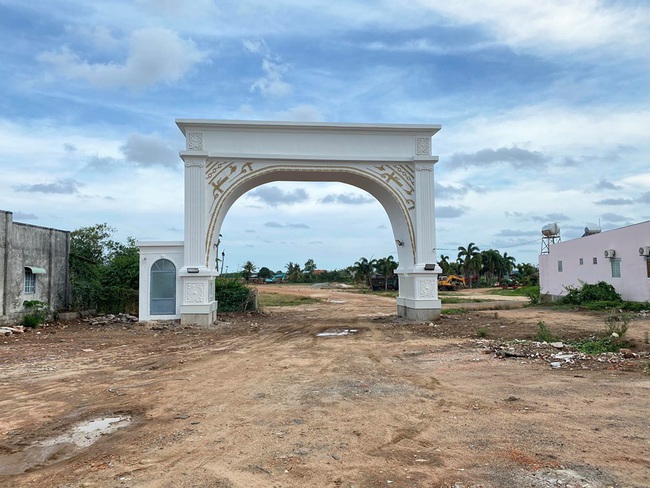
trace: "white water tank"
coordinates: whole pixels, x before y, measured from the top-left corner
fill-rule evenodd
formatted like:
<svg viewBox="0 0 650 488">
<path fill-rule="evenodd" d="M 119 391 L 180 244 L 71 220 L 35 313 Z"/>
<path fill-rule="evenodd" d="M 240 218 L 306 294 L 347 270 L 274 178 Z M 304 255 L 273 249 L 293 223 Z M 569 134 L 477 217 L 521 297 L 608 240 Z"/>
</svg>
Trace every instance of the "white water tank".
<svg viewBox="0 0 650 488">
<path fill-rule="evenodd" d="M 598 234 L 601 232 L 601 228 L 599 227 L 585 227 L 584 234 L 584 236 L 595 235 L 593 234 Z"/>
<path fill-rule="evenodd" d="M 557 223 L 546 224 L 542 229 L 542 234 L 546 237 L 550 237 L 559 235 L 560 231 L 560 229 Z"/>
</svg>

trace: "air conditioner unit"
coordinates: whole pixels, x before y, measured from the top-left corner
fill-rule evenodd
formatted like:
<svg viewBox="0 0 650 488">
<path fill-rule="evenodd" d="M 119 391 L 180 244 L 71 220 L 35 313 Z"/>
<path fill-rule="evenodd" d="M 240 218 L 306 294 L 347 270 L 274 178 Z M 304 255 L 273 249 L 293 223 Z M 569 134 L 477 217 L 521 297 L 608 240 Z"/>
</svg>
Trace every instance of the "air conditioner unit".
<svg viewBox="0 0 650 488">
<path fill-rule="evenodd" d="M 650 246 L 643 246 L 639 248 L 639 255 L 644 256 L 650 256 Z"/>
<path fill-rule="evenodd" d="M 604 256 L 607 258 L 614 258 L 616 254 L 616 251 L 613 249 L 609 249 L 604 251 Z"/>
</svg>

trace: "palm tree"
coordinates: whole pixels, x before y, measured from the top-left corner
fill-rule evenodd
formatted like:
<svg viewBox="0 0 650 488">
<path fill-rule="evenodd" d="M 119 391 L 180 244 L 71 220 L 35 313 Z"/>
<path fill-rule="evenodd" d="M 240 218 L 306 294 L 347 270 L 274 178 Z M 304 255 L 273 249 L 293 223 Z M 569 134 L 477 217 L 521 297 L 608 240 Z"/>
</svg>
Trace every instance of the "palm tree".
<svg viewBox="0 0 650 488">
<path fill-rule="evenodd" d="M 244 265 L 242 269 L 242 275 L 246 281 L 248 281 L 257 268 L 253 262 L 249 260 Z"/>
<path fill-rule="evenodd" d="M 499 268 L 502 261 L 502 257 L 498 250 L 491 249 L 481 252 L 482 258 L 482 270 L 487 276 L 491 284 L 492 284 L 499 273 Z"/>
<path fill-rule="evenodd" d="M 287 267 L 287 277 L 288 281 L 293 282 L 299 282 L 302 278 L 302 271 L 298 263 L 289 262 L 286 267 Z"/>
<path fill-rule="evenodd" d="M 514 256 L 509 256 L 507 252 L 504 252 L 502 259 L 503 259 L 503 267 L 505 272 L 508 276 L 515 266 L 516 258 L 515 260 Z"/>
<path fill-rule="evenodd" d="M 451 268 L 451 266 L 449 262 L 449 256 L 441 255 L 438 264 L 442 270 L 443 274 L 450 274 Z"/>
<path fill-rule="evenodd" d="M 471 241 L 466 248 L 462 246 L 458 246 L 458 260 L 461 264 L 463 272 L 466 278 L 469 278 L 470 289 L 471 287 L 471 275 L 475 272 L 480 272 L 482 261 L 479 248 Z"/>
<path fill-rule="evenodd" d="M 355 281 L 358 283 L 362 282 L 367 285 L 369 284 L 371 276 L 376 264 L 376 260 L 372 259 L 369 261 L 366 257 L 361 257 L 358 261 L 354 263 L 353 268 L 355 275 Z"/>
<path fill-rule="evenodd" d="M 384 278 L 385 286 L 385 290 L 389 289 L 388 288 L 388 281 L 391 276 L 393 276 L 394 272 L 398 267 L 398 263 L 394 259 L 392 255 L 387 256 L 389 257 L 382 258 L 376 261 L 376 265 L 375 266 L 377 273 L 381 274 Z"/>
</svg>

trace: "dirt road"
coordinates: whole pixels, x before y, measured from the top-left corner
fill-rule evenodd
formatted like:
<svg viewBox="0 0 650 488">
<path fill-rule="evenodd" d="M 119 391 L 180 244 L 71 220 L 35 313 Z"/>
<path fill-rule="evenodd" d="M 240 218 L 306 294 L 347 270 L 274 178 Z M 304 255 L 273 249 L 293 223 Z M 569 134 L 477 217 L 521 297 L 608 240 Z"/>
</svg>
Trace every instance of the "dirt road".
<svg viewBox="0 0 650 488">
<path fill-rule="evenodd" d="M 320 298 L 318 304 L 267 309 L 264 315 L 225 316 L 215 331 L 168 326 L 64 324 L 0 340 L 0 485 L 12 487 L 512 487 L 650 487 L 650 377 L 642 371 L 648 359 L 608 357 L 565 360 L 555 369 L 544 356 L 496 355 L 492 351 L 500 344 L 515 350 L 519 345 L 505 340 L 530 338 L 540 320 L 568 338 L 603 329 L 602 316 L 535 309 L 475 312 L 444 318 L 434 324 L 414 324 L 394 318 L 395 299 L 334 290 L 261 286 L 262 292 L 296 293 Z M 71 434 L 75 428 L 103 419 L 116 430 L 101 436 L 84 435 L 89 446 L 80 446 Z M 634 319 L 629 332 L 642 356 L 650 319 Z"/>
</svg>

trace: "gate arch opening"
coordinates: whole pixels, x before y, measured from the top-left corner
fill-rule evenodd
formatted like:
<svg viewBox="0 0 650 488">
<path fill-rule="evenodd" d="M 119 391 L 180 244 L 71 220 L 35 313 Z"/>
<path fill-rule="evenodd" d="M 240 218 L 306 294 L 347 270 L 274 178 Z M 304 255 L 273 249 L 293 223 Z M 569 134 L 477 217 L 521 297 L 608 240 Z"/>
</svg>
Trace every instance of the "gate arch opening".
<svg viewBox="0 0 650 488">
<path fill-rule="evenodd" d="M 232 191 L 224 192 L 222 200 L 213 206 L 208 227 L 205 246 L 207 258 L 207 263 L 215 262 L 217 249 L 216 243 L 224 221 L 232 205 L 246 193 L 264 184 L 283 181 L 302 182 L 334 182 L 345 183 L 363 190 L 373 196 L 383 208 L 387 215 L 391 226 L 394 240 L 399 241 L 403 244 L 397 247 L 397 260 L 407 266 L 415 264 L 414 239 L 414 229 L 411 221 L 405 217 L 404 207 L 394 193 L 387 189 L 382 187 L 366 176 L 357 172 L 352 168 L 346 168 L 333 172 L 326 167 L 311 167 L 289 171 L 283 168 L 272 168 L 260 175 L 253 175 L 234 187 Z"/>
<path fill-rule="evenodd" d="M 245 193 L 230 207 L 216 236 L 222 233 L 218 254 L 225 252 L 225 261 L 228 271 L 219 264 L 220 273 L 237 271 L 247 261 L 275 270 L 283 270 L 289 261 L 301 264 L 313 258 L 321 270 L 343 269 L 363 257 L 378 258 L 390 255 L 398 261 L 397 248 L 388 216 L 381 204 L 370 194 L 351 185 L 334 182 L 292 182 L 278 181 L 259 186 Z"/>
<path fill-rule="evenodd" d="M 208 326 L 216 320 L 217 303 L 214 299 L 214 286 L 217 238 L 227 212 L 244 193 L 264 184 L 279 181 L 319 181 L 345 183 L 367 191 L 381 204 L 389 218 L 395 240 L 403 244 L 396 247 L 400 265 L 397 271 L 400 291 L 397 300 L 397 315 L 417 320 L 431 320 L 439 317 L 441 308 L 437 287 L 437 275 L 442 271 L 436 264 L 434 191 L 434 165 L 439 158 L 431 155 L 431 139 L 441 128 L 436 125 L 338 124 L 177 119 L 176 123 L 186 137 L 186 148 L 180 155 L 185 164 L 184 242 L 169 244 L 183 249 L 182 266 L 177 275 L 177 285 L 181 292 L 176 299 L 182 323 Z M 150 318 L 142 306 L 143 301 L 141 296 L 140 319 Z"/>
</svg>

